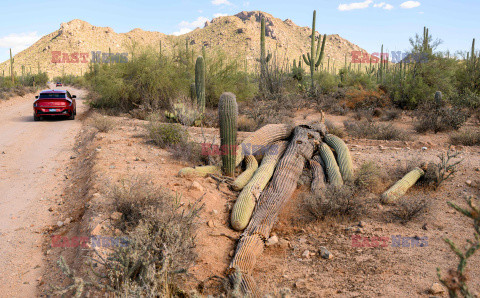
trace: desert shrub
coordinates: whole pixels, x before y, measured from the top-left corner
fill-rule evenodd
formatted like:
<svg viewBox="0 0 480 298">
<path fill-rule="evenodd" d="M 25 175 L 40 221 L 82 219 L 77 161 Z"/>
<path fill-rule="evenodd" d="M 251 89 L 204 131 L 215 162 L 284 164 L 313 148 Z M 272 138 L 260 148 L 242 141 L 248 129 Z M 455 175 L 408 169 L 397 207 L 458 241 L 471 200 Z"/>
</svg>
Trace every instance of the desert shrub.
<svg viewBox="0 0 480 298">
<path fill-rule="evenodd" d="M 354 71 L 343 68 L 339 70 L 340 82 L 340 87 L 353 87 L 357 89 L 364 90 L 372 90 L 376 88 L 377 84 L 375 78 L 367 74 L 368 73 Z"/>
<path fill-rule="evenodd" d="M 409 138 L 408 134 L 404 131 L 400 129 L 396 128 L 391 124 L 386 124 L 370 122 L 364 120 L 356 122 L 354 121 L 345 121 L 344 123 L 345 131 L 350 135 L 354 137 L 361 138 L 381 140 L 408 140 Z"/>
<path fill-rule="evenodd" d="M 432 101 L 425 102 L 418 110 L 416 118 L 415 129 L 417 132 L 422 133 L 429 131 L 433 131 L 434 133 L 446 131 L 457 130 L 466 122 L 470 114 L 457 107 L 448 107 L 443 104 L 439 104 Z"/>
<path fill-rule="evenodd" d="M 402 111 L 397 109 L 387 109 L 389 110 L 385 110 L 382 117 L 381 118 L 382 121 L 391 121 L 396 120 L 400 118 L 402 114 Z"/>
<path fill-rule="evenodd" d="M 244 115 L 239 115 L 237 122 L 238 128 L 239 131 L 252 132 L 257 128 L 257 126 L 256 122 L 252 119 Z"/>
<path fill-rule="evenodd" d="M 425 175 L 423 178 L 424 183 L 431 185 L 436 189 L 444 182 L 453 178 L 453 175 L 458 171 L 458 166 L 463 160 L 458 157 L 459 153 L 454 151 L 449 148 L 446 153 L 442 153 L 437 156 L 439 160 L 437 163 L 431 162 L 428 163 Z"/>
<path fill-rule="evenodd" d="M 173 123 L 162 123 L 153 120 L 148 123 L 147 128 L 149 137 L 154 143 L 162 148 L 166 148 L 172 145 L 185 145 L 188 141 L 189 135 L 185 128 L 179 124 Z"/>
<path fill-rule="evenodd" d="M 332 74 L 328 72 L 323 72 L 323 71 L 314 74 L 314 78 L 317 83 L 319 90 L 322 94 L 328 94 L 336 92 L 338 89 L 339 80 L 338 76 Z"/>
<path fill-rule="evenodd" d="M 252 119 L 256 124 L 255 130 L 267 124 L 286 123 L 291 121 L 295 111 L 299 106 L 301 104 L 296 96 L 285 94 L 278 94 L 277 99 L 273 100 L 262 100 L 257 98 L 252 101 L 242 105 L 242 109 L 247 116 Z"/>
<path fill-rule="evenodd" d="M 329 133 L 337 136 L 341 138 L 345 137 L 345 133 L 343 129 L 338 126 L 336 126 L 333 122 L 329 120 L 325 120 L 325 124 Z"/>
<path fill-rule="evenodd" d="M 172 155 L 173 159 L 178 161 L 178 160 L 187 162 L 191 165 L 204 165 L 208 163 L 208 156 L 202 155 L 202 150 L 201 145 L 192 141 L 185 143 L 179 143 L 170 145 L 166 148 Z"/>
<path fill-rule="evenodd" d="M 373 193 L 380 193 L 383 189 L 383 181 L 385 175 L 380 166 L 371 161 L 369 162 L 363 163 L 355 173 L 355 178 L 354 182 L 357 187 L 361 190 L 367 190 Z"/>
<path fill-rule="evenodd" d="M 346 106 L 351 109 L 366 109 L 383 108 L 390 105 L 390 101 L 388 97 L 385 92 L 380 89 L 376 90 L 371 89 L 355 88 L 350 88 L 346 93 Z"/>
<path fill-rule="evenodd" d="M 322 194 L 317 195 L 309 194 L 304 196 L 303 201 L 304 207 L 315 220 L 323 220 L 329 217 L 334 218 L 355 219 L 365 212 L 360 195 L 353 186 L 348 185 L 344 185 L 340 187 L 328 186 Z"/>
<path fill-rule="evenodd" d="M 396 203 L 396 205 L 390 212 L 390 213 L 394 219 L 399 220 L 403 223 L 405 223 L 417 218 L 424 214 L 428 209 L 429 205 L 428 200 L 423 198 L 417 197 L 410 198 L 406 197 L 400 197 Z"/>
<path fill-rule="evenodd" d="M 370 122 L 373 120 L 373 110 L 369 109 L 363 109 L 359 110 L 356 110 L 353 116 L 354 119 L 358 121 L 364 119 Z"/>
<path fill-rule="evenodd" d="M 480 131 L 474 131 L 470 129 L 465 129 L 462 131 L 456 132 L 450 135 L 450 140 L 451 144 L 456 145 L 472 146 L 476 146 L 480 145 Z"/>
<path fill-rule="evenodd" d="M 113 118 L 103 115 L 97 114 L 93 114 L 91 122 L 93 127 L 95 127 L 98 131 L 103 132 L 107 132 L 112 129 L 115 125 L 115 121 Z"/>
</svg>

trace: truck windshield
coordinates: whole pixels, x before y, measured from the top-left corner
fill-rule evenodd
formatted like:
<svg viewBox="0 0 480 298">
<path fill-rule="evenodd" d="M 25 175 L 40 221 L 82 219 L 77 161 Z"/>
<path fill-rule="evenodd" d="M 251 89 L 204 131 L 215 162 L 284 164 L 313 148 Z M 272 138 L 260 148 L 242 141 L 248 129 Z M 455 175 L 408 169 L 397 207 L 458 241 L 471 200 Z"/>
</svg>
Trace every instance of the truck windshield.
<svg viewBox="0 0 480 298">
<path fill-rule="evenodd" d="M 57 98 L 62 99 L 66 98 L 66 93 L 41 93 L 39 97 L 40 99 L 45 98 Z"/>
</svg>

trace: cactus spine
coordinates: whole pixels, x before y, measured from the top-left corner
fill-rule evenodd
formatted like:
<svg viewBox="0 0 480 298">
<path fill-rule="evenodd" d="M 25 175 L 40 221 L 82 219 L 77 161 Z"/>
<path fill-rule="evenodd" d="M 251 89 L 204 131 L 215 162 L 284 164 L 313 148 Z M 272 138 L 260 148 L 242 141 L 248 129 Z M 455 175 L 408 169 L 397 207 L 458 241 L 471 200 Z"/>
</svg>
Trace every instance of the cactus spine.
<svg viewBox="0 0 480 298">
<path fill-rule="evenodd" d="M 330 184 L 335 186 L 339 186 L 343 185 L 343 180 L 338 166 L 333 153 L 329 146 L 325 143 L 322 143 L 319 149 L 321 157 L 325 164 L 327 176 L 328 180 Z"/>
<path fill-rule="evenodd" d="M 314 72 L 320 64 L 323 58 L 326 38 L 326 34 L 324 35 L 323 42 L 321 48 L 319 47 L 322 39 L 320 34 L 316 48 L 315 46 L 315 36 L 316 10 L 314 10 L 313 15 L 312 27 L 311 42 L 311 51 L 307 55 L 303 54 L 303 59 L 308 66 L 309 64 L 311 76 L 311 88 L 314 89 L 314 80 L 313 76 Z"/>
<path fill-rule="evenodd" d="M 353 164 L 348 147 L 340 138 L 336 136 L 331 134 L 327 134 L 324 139 L 326 143 L 336 151 L 337 158 L 337 162 L 339 167 L 340 172 L 344 181 L 352 181 L 354 177 L 353 176 Z"/>
<path fill-rule="evenodd" d="M 10 47 L 10 70 L 12 85 L 16 84 L 15 83 L 14 68 L 13 63 L 14 65 L 14 58 L 12 56 L 12 51 Z"/>
<path fill-rule="evenodd" d="M 225 175 L 233 177 L 236 165 L 236 148 L 237 126 L 238 108 L 235 96 L 233 93 L 226 92 L 220 96 L 218 108 L 220 129 L 222 160 L 222 164 Z"/>
<path fill-rule="evenodd" d="M 246 167 L 245 171 L 240 174 L 235 180 L 232 185 L 232 188 L 237 191 L 238 191 L 244 188 L 250 180 L 258 167 L 258 163 L 256 159 L 253 155 L 250 155 L 245 157 Z"/>
<path fill-rule="evenodd" d="M 203 114 L 205 110 L 205 103 L 206 105 L 205 98 L 205 64 L 203 56 L 199 56 L 196 61 L 195 70 L 195 81 L 196 95 L 199 112 Z"/>
<path fill-rule="evenodd" d="M 280 158 L 281 158 L 287 146 L 287 141 L 281 141 L 273 144 L 267 152 L 260 165 L 249 182 L 243 189 L 239 195 L 232 210 L 231 219 L 231 225 L 236 230 L 243 230 L 248 224 L 254 209 L 255 205 L 263 190 L 272 176 Z"/>
<path fill-rule="evenodd" d="M 387 191 L 382 194 L 381 199 L 383 203 L 391 203 L 395 201 L 406 193 L 410 187 L 411 187 L 416 183 L 418 179 L 424 175 L 424 171 L 421 168 L 417 167 L 406 174 L 403 178 L 398 181 L 391 187 Z"/>
</svg>

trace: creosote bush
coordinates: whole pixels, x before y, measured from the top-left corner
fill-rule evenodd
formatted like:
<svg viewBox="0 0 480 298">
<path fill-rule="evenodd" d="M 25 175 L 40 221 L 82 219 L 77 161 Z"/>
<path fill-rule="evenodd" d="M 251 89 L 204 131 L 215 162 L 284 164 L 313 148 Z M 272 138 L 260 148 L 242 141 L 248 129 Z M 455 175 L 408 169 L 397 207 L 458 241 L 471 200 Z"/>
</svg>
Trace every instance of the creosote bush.
<svg viewBox="0 0 480 298">
<path fill-rule="evenodd" d="M 391 211 L 390 209 L 390 213 L 394 219 L 399 220 L 403 223 L 405 223 L 417 218 L 418 218 L 422 215 L 428 210 L 429 204 L 427 199 L 419 197 L 402 197 L 398 199 L 395 206 Z"/>
<path fill-rule="evenodd" d="M 474 146 L 479 146 L 480 144 L 480 131 L 474 131 L 470 129 L 465 129 L 462 131 L 456 132 L 450 135 L 450 140 L 451 144 L 455 145 Z"/>
<path fill-rule="evenodd" d="M 361 138 L 381 140 L 408 140 L 410 137 L 405 131 L 395 127 L 391 124 L 385 124 L 381 123 L 369 122 L 364 120 L 359 122 L 351 121 L 344 121 L 345 130 L 352 136 L 357 138 Z"/>
<path fill-rule="evenodd" d="M 173 123 L 161 123 L 152 119 L 147 126 L 149 137 L 154 143 L 162 148 L 166 148 L 173 145 L 183 145 L 187 144 L 189 136 L 185 128 L 179 124 Z"/>
<path fill-rule="evenodd" d="M 108 116 L 99 114 L 94 114 L 91 122 L 94 127 L 100 132 L 107 132 L 114 128 L 115 124 L 115 120 L 112 118 Z"/>
<path fill-rule="evenodd" d="M 345 135 L 345 133 L 343 129 L 336 125 L 331 121 L 329 120 L 325 120 L 325 124 L 329 133 L 337 136 L 338 137 L 343 138 Z"/>
<path fill-rule="evenodd" d="M 366 190 L 373 193 L 380 193 L 383 189 L 384 179 L 386 175 L 378 165 L 372 161 L 370 161 L 361 165 L 355 174 L 355 178 L 354 182 L 357 187 L 361 190 Z"/>
</svg>

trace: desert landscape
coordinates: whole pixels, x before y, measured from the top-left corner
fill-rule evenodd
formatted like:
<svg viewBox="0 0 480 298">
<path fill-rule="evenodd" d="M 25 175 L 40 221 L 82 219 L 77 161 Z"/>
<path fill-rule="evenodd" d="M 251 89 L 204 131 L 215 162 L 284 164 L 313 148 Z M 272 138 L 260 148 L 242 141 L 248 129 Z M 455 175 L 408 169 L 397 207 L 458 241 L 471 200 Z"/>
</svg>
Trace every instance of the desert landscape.
<svg viewBox="0 0 480 298">
<path fill-rule="evenodd" d="M 320 33 L 316 27 L 319 15 L 314 10 L 310 27 L 299 27 L 290 19 L 283 20 L 258 10 L 217 17 L 188 33 L 172 35 L 138 29 L 118 34 L 109 27 L 98 27 L 76 18 L 0 64 L 0 129 L 1 256 L 0 293 L 1 297 L 464 297 L 480 296 L 480 125 L 480 57 L 473 38 L 470 49 L 455 54 L 438 50 L 438 41 L 427 26 L 411 38 L 411 50 L 398 62 L 382 47 L 372 54 L 337 34 Z M 67 91 L 76 98 L 76 119 L 32 117 L 32 104 L 43 89 Z"/>
</svg>

